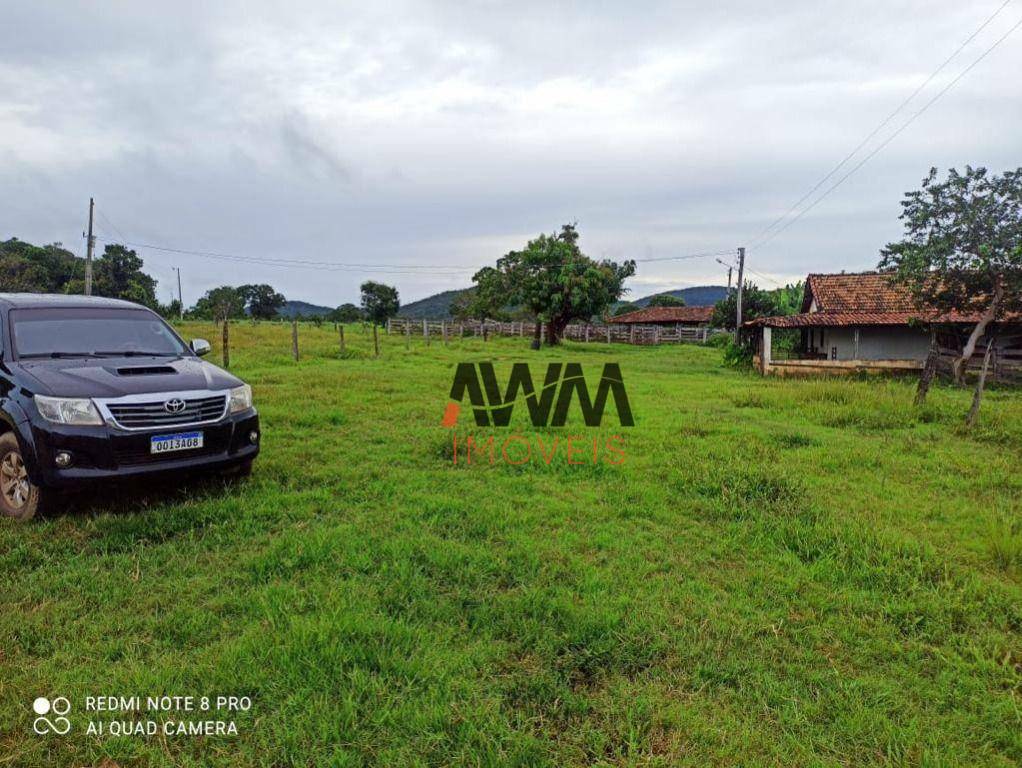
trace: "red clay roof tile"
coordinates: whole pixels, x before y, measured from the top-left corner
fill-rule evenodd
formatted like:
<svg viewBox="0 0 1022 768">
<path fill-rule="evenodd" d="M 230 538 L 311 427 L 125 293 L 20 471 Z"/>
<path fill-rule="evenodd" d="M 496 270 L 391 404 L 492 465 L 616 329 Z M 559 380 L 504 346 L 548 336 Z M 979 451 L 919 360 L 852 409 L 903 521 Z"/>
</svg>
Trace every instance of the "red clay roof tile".
<svg viewBox="0 0 1022 768">
<path fill-rule="evenodd" d="M 980 312 L 952 312 L 941 316 L 935 311 L 917 307 L 910 293 L 905 286 L 893 282 L 889 273 L 865 272 L 866 273 L 810 274 L 807 278 L 802 314 L 757 319 L 744 324 L 784 328 L 869 325 L 906 325 L 914 321 L 926 322 L 976 323 Z M 816 312 L 808 312 L 815 299 Z M 1007 319 L 1015 321 L 1017 317 L 1013 316 Z"/>
<path fill-rule="evenodd" d="M 651 323 L 709 323 L 714 308 L 710 306 L 685 306 L 681 307 L 649 307 L 615 317 L 609 318 L 608 323 L 636 323 L 640 324 Z"/>
</svg>

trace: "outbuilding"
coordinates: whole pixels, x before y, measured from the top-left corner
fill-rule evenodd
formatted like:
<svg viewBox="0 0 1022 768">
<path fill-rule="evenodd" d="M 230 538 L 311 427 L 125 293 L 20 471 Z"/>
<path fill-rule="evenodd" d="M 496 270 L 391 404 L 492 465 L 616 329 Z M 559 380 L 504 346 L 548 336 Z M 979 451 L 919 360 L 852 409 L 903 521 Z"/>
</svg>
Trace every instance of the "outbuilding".
<svg viewBox="0 0 1022 768">
<path fill-rule="evenodd" d="M 754 334 L 756 345 L 755 363 L 761 372 L 783 375 L 802 373 L 846 373 L 860 370 L 883 371 L 914 371 L 923 367 L 931 345 L 930 328 L 938 329 L 938 345 L 949 358 L 963 348 L 965 338 L 979 319 L 978 313 L 954 313 L 942 315 L 916 306 L 910 292 L 886 273 L 864 272 L 833 274 L 811 274 L 807 277 L 801 313 L 795 315 L 760 318 L 743 324 L 743 333 Z M 1022 325 L 1016 317 L 1009 322 L 1001 322 L 990 328 L 997 331 L 992 352 L 994 374 L 1013 374 L 1022 363 Z M 790 352 L 774 354 L 774 330 L 798 332 L 798 338 Z M 985 350 L 985 338 L 974 353 L 980 360 Z"/>
<path fill-rule="evenodd" d="M 608 322 L 612 324 L 630 324 L 647 326 L 653 325 L 690 328 L 698 328 L 709 327 L 714 308 L 710 306 L 677 306 L 675 307 L 649 307 L 609 318 Z"/>
</svg>

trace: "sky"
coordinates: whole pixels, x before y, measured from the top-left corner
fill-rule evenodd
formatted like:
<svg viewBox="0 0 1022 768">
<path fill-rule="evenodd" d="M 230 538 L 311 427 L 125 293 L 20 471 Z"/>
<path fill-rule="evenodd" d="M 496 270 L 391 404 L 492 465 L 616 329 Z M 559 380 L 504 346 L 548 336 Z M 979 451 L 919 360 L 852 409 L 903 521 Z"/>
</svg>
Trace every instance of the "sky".
<svg viewBox="0 0 1022 768">
<path fill-rule="evenodd" d="M 666 260 L 696 254 L 732 254 L 745 245 L 751 280 L 766 288 L 817 272 L 872 269 L 882 246 L 900 236 L 900 200 L 930 169 L 971 165 L 1002 171 L 1022 164 L 1022 29 L 1015 31 L 880 151 L 799 220 L 767 230 L 911 94 L 1004 2 L 971 2 L 598 2 L 335 2 L 32 2 L 0 0 L 0 238 L 59 243 L 84 256 L 89 196 L 96 198 L 98 247 L 111 240 L 215 255 L 219 257 L 137 247 L 165 302 L 177 289 L 174 267 L 180 267 L 186 306 L 215 285 L 268 282 L 290 298 L 331 306 L 358 301 L 360 283 L 370 278 L 398 286 L 403 303 L 471 283 L 472 272 L 568 221 L 578 222 L 584 252 L 596 258 L 641 260 L 629 286 L 632 298 L 667 289 L 727 282 L 716 256 Z M 1012 0 L 871 142 L 816 191 L 819 195 L 892 134 L 1022 18 L 1022 0 Z"/>
</svg>

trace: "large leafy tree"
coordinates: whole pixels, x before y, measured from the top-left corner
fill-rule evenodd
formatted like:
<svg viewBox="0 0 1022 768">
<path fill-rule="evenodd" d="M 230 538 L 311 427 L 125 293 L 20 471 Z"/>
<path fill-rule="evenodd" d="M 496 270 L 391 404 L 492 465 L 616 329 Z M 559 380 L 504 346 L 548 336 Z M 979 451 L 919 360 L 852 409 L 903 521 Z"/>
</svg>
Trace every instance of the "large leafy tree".
<svg viewBox="0 0 1022 768">
<path fill-rule="evenodd" d="M 43 246 L 38 246 L 14 238 L 0 242 L 0 290 L 10 292 L 58 293 L 68 292 L 75 277 L 82 278 L 84 262 L 62 247 L 59 243 Z"/>
<path fill-rule="evenodd" d="M 366 281 L 361 286 L 361 300 L 363 312 L 368 319 L 376 325 L 384 324 L 387 319 L 396 315 L 400 307 L 398 290 L 394 287 L 372 281 Z"/>
<path fill-rule="evenodd" d="M 685 306 L 685 300 L 666 293 L 653 296 L 647 303 L 646 307 L 681 307 Z"/>
<path fill-rule="evenodd" d="M 245 300 L 237 288 L 230 286 L 223 286 L 206 291 L 205 295 L 198 300 L 191 313 L 195 317 L 220 321 L 227 319 L 242 318 L 245 314 Z"/>
<path fill-rule="evenodd" d="M 747 280 L 744 285 L 743 296 L 743 322 L 762 317 L 767 317 L 780 314 L 776 295 L 772 292 L 763 290 Z M 711 327 L 720 328 L 731 330 L 735 330 L 737 304 L 736 291 L 732 291 L 723 299 L 716 304 L 711 319 Z"/>
<path fill-rule="evenodd" d="M 475 286 L 460 293 L 450 304 L 450 312 L 453 317 L 463 320 L 470 319 L 503 319 L 508 316 L 507 307 L 509 291 L 504 274 L 492 267 L 485 267 L 474 275 Z"/>
<path fill-rule="evenodd" d="M 955 312 L 978 314 L 979 319 L 973 327 L 954 366 L 955 380 L 961 382 L 965 367 L 988 329 L 1007 313 L 1022 311 L 1022 168 L 992 176 L 985 168 L 966 167 L 964 173 L 950 168 L 946 179 L 939 179 L 937 168 L 931 168 L 920 189 L 906 194 L 902 203 L 905 239 L 888 245 L 881 251 L 880 270 L 893 270 L 895 280 L 908 287 L 920 308 L 935 309 L 939 315 Z M 924 398 L 928 377 L 921 379 L 920 395 Z M 977 406 L 982 387 L 982 374 L 977 389 Z M 931 373 L 933 366 L 928 364 L 926 370 Z"/>
<path fill-rule="evenodd" d="M 156 295 L 156 280 L 143 271 L 143 262 L 136 252 L 119 244 L 106 244 L 103 255 L 93 262 L 93 294 L 110 298 L 117 298 L 138 303 L 154 309 L 158 306 Z M 72 287 L 77 288 L 77 281 L 73 281 Z"/>
<path fill-rule="evenodd" d="M 331 322 L 348 323 L 361 321 L 364 317 L 362 310 L 358 307 L 351 303 L 346 303 L 339 306 L 328 314 L 328 318 Z"/>
<path fill-rule="evenodd" d="M 237 291 L 244 301 L 249 315 L 256 319 L 273 319 L 286 302 L 284 295 L 276 291 L 269 284 L 248 284 L 237 287 Z"/>
<path fill-rule="evenodd" d="M 565 327 L 574 319 L 588 319 L 604 313 L 624 292 L 624 281 L 635 272 L 635 261 L 618 264 L 608 260 L 596 261 L 585 255 L 578 244 L 579 234 L 575 224 L 565 224 L 559 233 L 548 235 L 544 234 L 529 242 L 523 250 L 511 252 L 499 259 L 495 268 L 486 268 L 473 276 L 478 292 L 489 294 L 503 294 L 503 304 L 522 305 L 547 325 L 547 344 L 558 344 Z M 537 342 L 540 327 L 537 323 Z"/>
</svg>

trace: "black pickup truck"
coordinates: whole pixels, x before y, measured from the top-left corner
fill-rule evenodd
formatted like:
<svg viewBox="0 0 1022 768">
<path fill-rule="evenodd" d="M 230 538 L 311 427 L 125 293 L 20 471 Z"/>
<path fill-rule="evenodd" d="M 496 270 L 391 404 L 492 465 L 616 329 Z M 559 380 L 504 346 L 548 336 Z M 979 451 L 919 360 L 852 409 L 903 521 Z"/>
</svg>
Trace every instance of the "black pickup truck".
<svg viewBox="0 0 1022 768">
<path fill-rule="evenodd" d="M 259 421 L 249 385 L 200 357 L 210 351 L 209 343 L 198 338 L 187 345 L 167 323 L 149 309 L 126 301 L 67 295 L 0 294 L 0 514 L 26 520 L 51 503 L 58 491 L 124 478 L 212 469 L 239 475 L 249 474 L 260 443 Z"/>
</svg>

